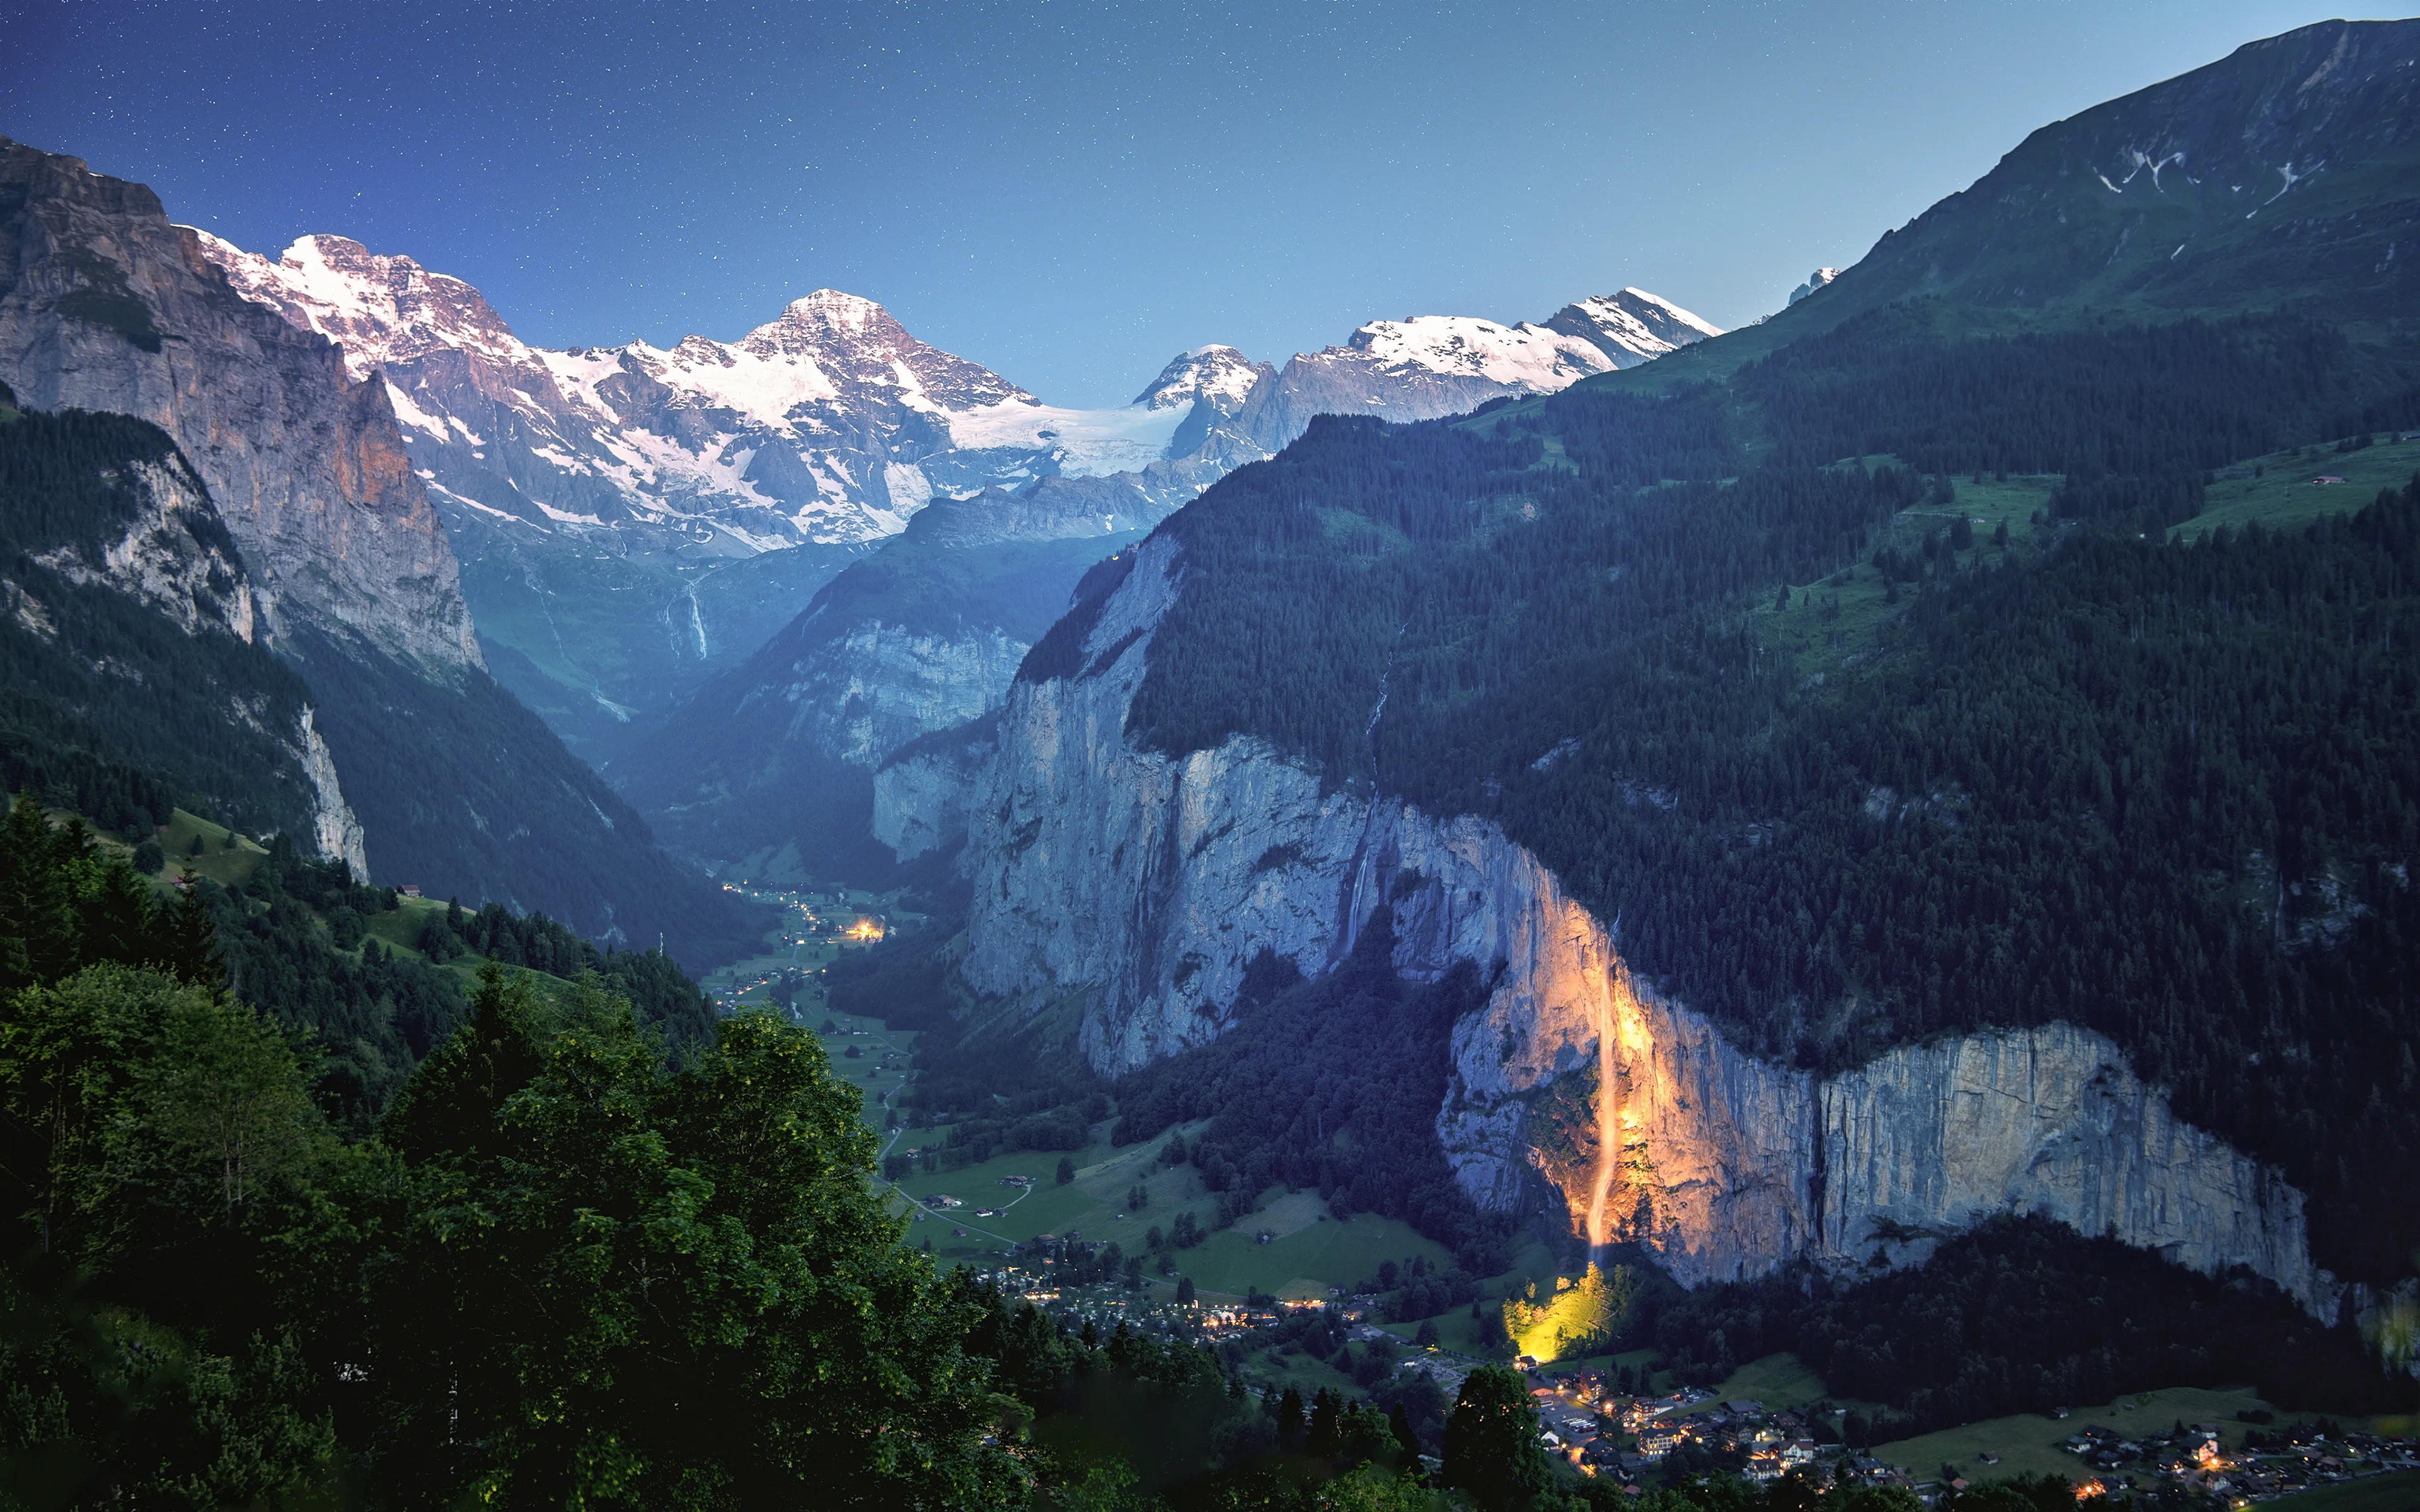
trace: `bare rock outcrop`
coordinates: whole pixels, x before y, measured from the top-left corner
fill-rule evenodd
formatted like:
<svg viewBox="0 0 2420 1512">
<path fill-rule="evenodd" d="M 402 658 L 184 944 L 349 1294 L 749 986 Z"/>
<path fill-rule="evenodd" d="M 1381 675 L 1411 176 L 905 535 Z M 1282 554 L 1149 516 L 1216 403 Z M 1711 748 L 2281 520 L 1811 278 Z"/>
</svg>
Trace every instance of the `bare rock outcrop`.
<svg viewBox="0 0 2420 1512">
<path fill-rule="evenodd" d="M 383 384 L 351 380 L 334 346 L 236 294 L 190 230 L 172 224 L 148 188 L 89 172 L 83 162 L 0 139 L 0 380 L 39 409 L 73 408 L 141 416 L 174 438 L 204 483 L 251 569 L 264 627 L 273 643 L 289 622 L 309 625 L 339 640 L 354 639 L 439 674 L 481 663 L 454 555 L 441 523 L 411 468 Z"/>
</svg>

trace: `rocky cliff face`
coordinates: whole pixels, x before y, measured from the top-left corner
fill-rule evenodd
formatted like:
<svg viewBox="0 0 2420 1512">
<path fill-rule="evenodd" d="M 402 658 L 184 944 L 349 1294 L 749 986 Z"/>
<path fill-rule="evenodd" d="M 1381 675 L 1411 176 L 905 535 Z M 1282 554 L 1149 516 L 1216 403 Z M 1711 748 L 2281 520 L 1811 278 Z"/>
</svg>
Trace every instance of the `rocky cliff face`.
<svg viewBox="0 0 2420 1512">
<path fill-rule="evenodd" d="M 255 827 L 299 826 L 317 854 L 368 875 L 364 842 L 300 683 L 260 645 L 257 595 L 247 567 L 198 474 L 158 429 L 92 414 L 31 421 L 12 415 L 11 442 L 41 424 L 49 455 L 11 455 L 0 558 L 16 563 L 0 587 L 12 629 L 36 644 L 11 648 L 11 680 L 20 719 L 48 704 L 66 719 L 80 750 L 168 774 L 191 802 L 226 805 L 232 819 Z M 12 754 L 39 765 L 39 714 L 12 732 Z M 178 633 L 162 638 L 147 622 L 157 617 Z"/>
<path fill-rule="evenodd" d="M 132 509 L 116 537 L 95 550 L 79 542 L 63 543 L 35 555 L 32 560 L 78 586 L 101 585 L 126 594 L 166 617 L 189 637 L 219 631 L 251 645 L 256 638 L 256 596 L 251 581 L 198 476 L 181 456 L 173 455 L 161 462 L 136 462 L 123 469 Z"/>
<path fill-rule="evenodd" d="M 332 752 L 317 729 L 313 708 L 305 704 L 300 716 L 298 758 L 313 795 L 313 842 L 319 856 L 346 861 L 354 878 L 366 880 L 369 876 L 365 830 L 343 793 Z"/>
<path fill-rule="evenodd" d="M 0 140 L 0 379 L 37 409 L 77 408 L 142 416 L 174 437 L 205 484 L 253 571 L 260 615 L 272 641 L 293 621 L 444 673 L 480 662 L 451 547 L 411 467 L 384 388 L 349 379 L 334 347 L 236 295 L 192 232 L 171 224 L 149 189 L 88 172 L 82 162 Z"/>
<path fill-rule="evenodd" d="M 158 463 L 138 463 L 128 469 L 133 495 L 144 502 L 122 534 L 91 561 L 70 546 L 54 548 L 33 559 L 74 584 L 106 586 L 134 598 L 165 616 L 188 636 L 225 634 L 249 644 L 256 643 L 255 596 L 250 579 L 198 477 L 180 455 Z M 312 852 L 323 858 L 345 861 L 356 878 L 369 878 L 365 834 L 342 790 L 333 757 L 314 724 L 314 710 L 304 703 L 291 729 L 261 727 L 291 758 L 310 789 Z M 237 717 L 257 726 L 264 717 L 276 720 L 265 702 L 237 707 Z"/>
<path fill-rule="evenodd" d="M 1173 542 L 1155 536 L 1100 611 L 1077 674 L 1013 687 L 993 737 L 905 754 L 877 777 L 876 811 L 903 849 L 965 829 L 972 902 L 962 970 L 969 986 L 1030 1017 L 1072 1021 L 1081 1052 L 1110 1075 L 1218 1037 L 1249 961 L 1267 950 L 1313 974 L 1339 961 L 1382 903 L 1393 909 L 1398 968 L 1429 978 L 1466 959 L 1497 973 L 1487 1006 L 1455 1026 L 1450 1090 L 1436 1128 L 1463 1186 L 1486 1210 L 1545 1212 L 1591 1242 L 1640 1242 L 1687 1284 L 1762 1273 L 1800 1255 L 1836 1265 L 1920 1257 L 1934 1237 L 1997 1211 L 2039 1211 L 2212 1272 L 2242 1264 L 2275 1281 L 2320 1316 L 2334 1316 L 2338 1288 L 2308 1260 L 2301 1196 L 2260 1165 L 2177 1119 L 2102 1037 L 2059 1025 L 1909 1045 L 1828 1082 L 1740 1054 L 1702 1019 L 1635 981 L 1606 925 L 1571 900 L 1535 857 L 1478 818 L 1441 819 L 1365 791 L 1324 790 L 1317 776 L 1247 737 L 1174 760 L 1128 747 L 1123 730 L 1149 642 L 1184 567 Z M 1547 1139 L 1536 1113 L 1548 1098 L 1584 1104 L 1583 1134 Z"/>
</svg>

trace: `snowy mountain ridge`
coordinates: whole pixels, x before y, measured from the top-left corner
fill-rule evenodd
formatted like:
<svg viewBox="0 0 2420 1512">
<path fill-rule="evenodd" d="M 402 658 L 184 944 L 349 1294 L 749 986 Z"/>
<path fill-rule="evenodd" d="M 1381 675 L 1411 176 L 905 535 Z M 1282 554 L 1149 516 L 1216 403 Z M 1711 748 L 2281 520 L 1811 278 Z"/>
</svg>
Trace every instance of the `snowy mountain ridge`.
<svg viewBox="0 0 2420 1512">
<path fill-rule="evenodd" d="M 1400 424 L 1462 413 L 1502 395 L 1551 393 L 1595 374 L 1631 367 L 1721 332 L 1718 328 L 1664 299 L 1633 287 L 1569 304 L 1544 322 L 1508 325 L 1478 317 L 1424 316 L 1364 324 L 1343 345 L 1295 355 L 1278 373 L 1257 386 L 1232 423 L 1209 427 L 1201 453 L 1230 468 L 1274 455 L 1304 431 L 1317 413 L 1369 414 Z"/>
<path fill-rule="evenodd" d="M 1224 413 L 1239 411 L 1254 387 L 1271 371 L 1266 364 L 1253 363 L 1233 347 L 1213 344 L 1179 354 L 1131 403 L 1149 409 L 1185 408 L 1205 398 Z"/>
<path fill-rule="evenodd" d="M 499 677 L 586 755 L 607 760 L 624 734 L 764 643 L 849 561 L 894 537 L 934 499 L 1001 499 L 1051 478 L 1118 480 L 1150 512 L 1176 508 L 1232 468 L 1280 451 L 1320 411 L 1361 412 L 1411 421 L 1463 411 L 1504 393 L 1549 393 L 1590 375 L 1645 361 L 1714 331 L 1692 315 L 1635 288 L 1574 303 L 1542 325 L 1430 315 L 1364 325 L 1343 346 L 1295 356 L 1282 370 L 1216 343 L 1179 354 L 1125 407 L 1094 409 L 1052 406 L 988 368 L 919 340 L 875 300 L 828 287 L 806 294 L 735 341 L 691 333 L 676 342 L 551 348 L 524 343 L 473 285 L 337 235 L 303 236 L 272 259 L 196 231 L 199 247 L 240 294 L 334 342 L 356 379 L 382 378 L 418 473 L 453 539 L 470 605 Z"/>
<path fill-rule="evenodd" d="M 1430 316 L 1369 323 L 1356 330 L 1346 344 L 1351 351 L 1366 355 L 1380 368 L 1406 368 L 1431 374 L 1473 378 L 1539 393 L 1551 392 L 1595 373 L 1612 370 L 1615 363 L 1590 341 L 1526 322 L 1510 328 L 1478 317 Z"/>
</svg>

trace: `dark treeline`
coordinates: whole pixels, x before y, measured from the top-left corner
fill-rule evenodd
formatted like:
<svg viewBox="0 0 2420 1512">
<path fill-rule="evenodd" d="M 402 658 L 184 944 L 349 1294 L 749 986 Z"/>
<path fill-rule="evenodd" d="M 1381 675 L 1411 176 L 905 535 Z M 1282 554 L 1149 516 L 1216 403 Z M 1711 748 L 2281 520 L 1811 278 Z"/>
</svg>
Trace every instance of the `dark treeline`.
<svg viewBox="0 0 2420 1512">
<path fill-rule="evenodd" d="M 465 1000 L 451 976 L 365 943 L 357 958 L 335 942 L 349 917 L 354 945 L 361 942 L 361 914 L 393 906 L 391 894 L 349 884 L 342 869 L 303 860 L 281 835 L 238 891 L 197 877 L 163 898 L 117 847 L 101 842 L 77 818 L 54 825 L 37 802 L 26 796 L 13 803 L 0 830 L 0 996 L 99 964 L 148 967 L 230 990 L 310 1046 L 315 1097 L 339 1125 L 361 1129 L 383 1107 L 413 1065 L 460 1018 Z M 335 929 L 324 928 L 314 909 L 326 911 Z"/>
<path fill-rule="evenodd" d="M 164 432 L 131 417 L 71 411 L 15 415 L 0 423 L 0 555 L 9 585 L 0 622 L 0 790 L 32 791 L 116 830 L 165 823 L 174 805 L 232 817 L 256 831 L 300 825 L 308 817 L 305 785 L 290 746 L 306 695 L 302 682 L 267 652 L 228 633 L 188 634 L 174 619 L 113 583 L 74 581 L 55 565 L 62 549 L 92 566 L 150 509 L 137 469 L 181 476 L 195 496 L 202 492 Z M 194 547 L 236 554 L 216 515 L 189 509 L 179 516 Z M 229 599 L 238 585 L 231 579 L 205 586 Z"/>
<path fill-rule="evenodd" d="M 1976 1420 L 2111 1401 L 2125 1393 L 2185 1384 L 2226 1386 L 2253 1375 L 2263 1396 L 2328 1411 L 2373 1412 L 2408 1409 L 2416 1389 L 2381 1370 L 2352 1326 L 2324 1328 L 2265 1282 L 2207 1278 L 2111 1240 L 2086 1238 L 2053 1221 L 2002 1215 L 1944 1242 L 1928 1264 L 1845 1283 L 1807 1270 L 1685 1293 L 1667 1288 L 1639 1330 L 1686 1379 L 1718 1383 L 1739 1365 L 1778 1350 L 1794 1351 L 1838 1397 L 1882 1403 L 1888 1411 L 1857 1417 L 1847 1428 L 1851 1443 L 1869 1445 Z"/>
<path fill-rule="evenodd" d="M 522 966 L 571 980 L 589 971 L 597 974 L 611 991 L 631 1002 L 644 1021 L 658 1026 L 676 1040 L 703 1039 L 709 1030 L 715 1013 L 706 995 L 671 958 L 658 950 L 626 951 L 611 946 L 601 949 L 542 913 L 519 914 L 493 901 L 473 913 L 451 902 L 443 915 L 431 915 L 423 926 L 417 947 L 438 964 L 475 953 L 506 966 Z"/>
<path fill-rule="evenodd" d="M 679 1057 L 592 977 L 551 997 L 490 966 L 464 1023 L 419 1066 L 370 1136 L 349 1141 L 326 1124 L 286 1036 L 189 964 L 185 969 L 93 964 L 0 999 L 0 1483 L 13 1505 L 205 1508 L 242 1505 L 737 1507 L 1014 1504 L 1028 1473 L 984 1441 L 996 1409 L 964 1344 L 976 1320 L 912 1251 L 864 1180 L 874 1143 L 813 1037 L 765 1013 L 719 1020 L 710 1041 Z"/>
<path fill-rule="evenodd" d="M 118 847 L 100 841 L 78 817 L 55 825 L 30 796 L 13 804 L 0 831 L 0 995 L 94 964 L 148 966 L 221 985 L 308 1044 L 316 1098 L 337 1128 L 365 1132 L 421 1060 L 459 1024 L 467 1009 L 456 976 L 385 947 L 368 933 L 368 921 L 399 907 L 395 890 L 354 883 L 343 865 L 303 857 L 281 833 L 237 887 L 194 876 L 162 898 Z M 600 952 L 540 915 L 520 918 L 492 905 L 463 922 L 498 952 L 522 946 L 504 964 L 532 966 L 572 980 L 593 972 L 601 985 L 635 1004 L 642 1020 L 675 1041 L 701 1041 L 710 1030 L 713 1011 L 699 989 L 659 952 Z"/>
<path fill-rule="evenodd" d="M 198 877 L 184 891 L 207 908 L 215 933 L 219 968 L 235 995 L 287 1028 L 309 1035 L 321 1065 L 316 1093 L 338 1125 L 360 1133 L 386 1106 L 413 1067 L 461 1021 L 467 1002 L 456 978 L 421 961 L 397 955 L 365 934 L 367 918 L 397 908 L 393 891 L 354 883 L 342 863 L 318 862 L 300 855 L 285 835 L 273 836 L 267 854 L 233 889 Z"/>
<path fill-rule="evenodd" d="M 2340 332 L 2290 315 L 2246 316 L 2219 324 L 2190 319 L 2158 326 L 1943 340 L 1929 332 L 1933 310 L 1895 304 L 1799 341 L 1741 371 L 1733 385 L 1758 408 L 1782 464 L 1819 465 L 1848 457 L 1891 455 L 1925 472 L 2153 474 L 2211 469 L 2322 435 L 2332 438 L 2412 420 L 2410 392 L 2387 397 Z"/>
<path fill-rule="evenodd" d="M 1391 915 L 1382 908 L 1341 966 L 1308 982 L 1274 957 L 1264 956 L 1248 974 L 1237 1022 L 1214 1044 L 1171 1057 L 1128 1075 L 1118 1084 L 1121 1140 L 1150 1139 L 1178 1122 L 1210 1120 L 1184 1148 L 1209 1190 L 1219 1195 L 1219 1226 L 1249 1214 L 1261 1192 L 1274 1184 L 1318 1190 L 1341 1218 L 1361 1211 L 1402 1219 L 1453 1249 L 1466 1272 L 1493 1274 L 1510 1262 L 1503 1228 L 1483 1219 L 1455 1180 L 1435 1134 L 1435 1120 L 1445 1095 L 1452 1023 L 1484 1000 L 1485 988 L 1466 964 L 1434 984 L 1407 984 L 1393 972 Z"/>
<path fill-rule="evenodd" d="M 1670 480 L 1712 480 L 1734 476 L 1745 470 L 1744 455 L 1726 407 L 1716 390 L 1700 386 L 1669 398 L 1652 399 L 1581 386 L 1554 396 L 1545 407 L 1547 419 L 1538 433 L 1552 436 L 1582 477 L 1604 486 L 1638 487 Z"/>
<path fill-rule="evenodd" d="M 221 979 L 209 910 L 201 895 L 188 891 L 164 903 L 117 848 L 101 843 L 79 816 L 54 826 L 38 801 L 23 795 L 8 805 L 0 825 L 0 999 L 100 963 L 151 966 L 194 979 Z"/>
<path fill-rule="evenodd" d="M 1073 1328 L 1024 1302 L 1005 1299 L 960 1273 L 955 1286 L 978 1319 L 969 1336 L 968 1352 L 990 1365 L 992 1385 L 1034 1414 L 1028 1441 L 1043 1458 L 1049 1505 L 1165 1509 L 1367 1507 L 1376 1512 L 1429 1506 L 1416 1462 L 1422 1440 L 1405 1414 L 1324 1389 L 1308 1398 L 1293 1388 L 1256 1397 L 1205 1347 L 1139 1332 L 1122 1320 L 1105 1334 L 1089 1321 Z M 1325 1313 L 1303 1313 L 1291 1320 L 1298 1336 L 1321 1334 L 1323 1359 L 1339 1353 Z"/>
</svg>

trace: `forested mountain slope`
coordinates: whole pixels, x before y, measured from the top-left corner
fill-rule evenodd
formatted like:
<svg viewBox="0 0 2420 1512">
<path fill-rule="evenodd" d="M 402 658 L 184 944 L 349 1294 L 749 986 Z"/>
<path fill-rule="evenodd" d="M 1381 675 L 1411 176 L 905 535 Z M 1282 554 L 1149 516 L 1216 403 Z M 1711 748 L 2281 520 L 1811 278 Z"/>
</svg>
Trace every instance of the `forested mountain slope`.
<svg viewBox="0 0 2420 1512">
<path fill-rule="evenodd" d="M 1760 1054 L 1829 1072 L 1947 1031 L 2065 1021 L 2106 1031 L 2189 1117 L 2277 1163 L 2318 1197 L 2316 1233 L 2329 1260 L 2378 1277 L 2397 1274 L 2412 1243 L 2410 1196 L 2367 1161 L 2420 1143 L 2400 1114 L 2414 1033 L 2408 867 L 2420 841 L 2420 496 L 2406 492 L 2300 535 L 2223 535 L 2192 548 L 2055 523 L 2006 547 L 1919 525 L 1914 551 L 1889 544 L 1898 508 L 1955 499 L 1901 470 L 1758 471 L 1727 486 L 1662 486 L 1612 511 L 1506 462 L 1512 441 L 1408 434 L 1383 449 L 1418 464 L 1353 480 L 1349 434 L 1286 457 L 1318 483 L 1266 476 L 1183 518 L 1186 570 L 1220 592 L 1181 594 L 1159 630 L 1128 724 L 1137 742 L 1180 756 L 1242 733 L 1436 812 L 1485 815 L 1547 864 L 1600 918 L 1620 919 L 1623 959 Z M 1754 609 L 1698 609 L 1760 582 L 1795 582 L 1818 603 L 1838 573 L 1912 579 L 1903 609 L 1819 678 L 1768 648 Z M 1270 552 L 1273 540 L 1338 539 L 1340 511 L 1357 517 L 1345 549 Z M 1512 529 L 1485 517 L 1536 503 L 1539 517 Z M 1285 646 L 1286 680 L 1267 676 L 1269 646 Z M 1438 513 L 1405 506 L 1424 477 Z"/>
<path fill-rule="evenodd" d="M 1686 1281 L 1732 1277 L 1802 1255 L 1845 1265 L 2011 1204 L 2220 1271 L 2244 1264 L 2333 1319 L 2346 1280 L 2390 1285 L 2411 1272 L 2420 1011 L 2410 978 L 2420 683 L 2420 492 L 2399 486 L 2293 531 L 2166 532 L 2200 512 L 2218 470 L 2310 467 L 2420 426 L 2420 371 L 2393 279 L 2309 299 L 2260 239 L 2218 239 L 2189 312 L 2071 280 L 2053 320 L 1997 302 L 2014 285 L 1904 280 L 1861 304 L 1891 262 L 1851 270 L 1763 326 L 1667 358 L 1651 390 L 1619 374 L 1444 424 L 1324 420 L 1277 459 L 1236 472 L 1158 529 L 1038 644 L 971 774 L 944 794 L 941 753 L 884 774 L 887 795 L 966 829 L 972 909 L 958 970 L 987 1025 L 1019 1021 L 1113 1075 L 1250 1028 L 1256 971 L 1329 972 L 1387 906 L 1399 971 L 1432 977 L 1467 960 L 1494 984 L 1428 1051 L 1451 1068 L 1435 1128 L 1458 1181 L 1484 1212 L 1534 1213 L 1590 1244 L 1637 1239 Z M 2400 150 L 2406 97 L 2366 85 L 2420 29 L 2312 27 L 2160 88 L 2267 100 L 2260 149 Z M 1993 245 L 2057 265 L 2052 234 L 2021 221 Z M 2137 96 L 2078 120 L 2134 118 Z M 1931 214 L 1961 224 L 1984 190 Z"/>
</svg>

